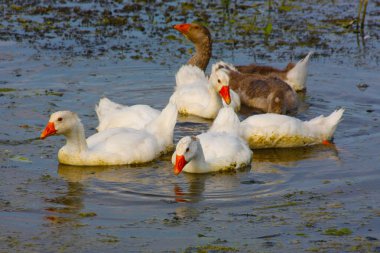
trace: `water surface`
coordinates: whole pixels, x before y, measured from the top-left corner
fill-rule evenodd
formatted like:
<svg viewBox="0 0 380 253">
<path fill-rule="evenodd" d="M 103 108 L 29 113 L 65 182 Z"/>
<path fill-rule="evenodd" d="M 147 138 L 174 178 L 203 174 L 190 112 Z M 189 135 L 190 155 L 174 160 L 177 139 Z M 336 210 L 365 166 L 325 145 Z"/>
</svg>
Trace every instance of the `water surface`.
<svg viewBox="0 0 380 253">
<path fill-rule="evenodd" d="M 210 11 L 210 26 L 217 30 L 214 57 L 241 64 L 256 61 L 282 67 L 287 61 L 297 59 L 311 50 L 317 51 L 311 61 L 306 93 L 304 98 L 305 108 L 297 117 L 306 120 L 342 107 L 347 109 L 335 135 L 335 145 L 287 149 L 255 150 L 251 167 L 234 172 L 194 175 L 184 173 L 176 177 L 173 173 L 169 154 L 147 164 L 136 166 L 78 167 L 57 164 L 56 153 L 64 143 L 63 137 L 50 137 L 43 141 L 37 139 L 52 112 L 67 109 L 77 112 L 84 123 L 87 135 L 94 134 L 97 121 L 94 106 L 102 95 L 122 104 L 148 104 L 160 110 L 164 107 L 173 91 L 176 70 L 187 60 L 188 52 L 179 49 L 191 47 L 174 31 L 170 31 L 170 25 L 192 19 L 183 13 L 178 20 L 162 20 L 158 14 L 156 29 L 146 25 L 146 32 L 124 31 L 112 38 L 104 36 L 111 45 L 103 44 L 105 51 L 99 50 L 97 42 L 78 44 L 79 50 L 70 50 L 69 43 L 77 43 L 74 39 L 35 37 L 29 43 L 25 31 L 20 32 L 22 40 L 17 42 L 12 31 L 19 29 L 3 23 L 4 40 L 0 41 L 0 252 L 76 252 L 175 251 L 195 252 L 202 250 L 217 252 L 307 252 L 379 252 L 380 229 L 379 168 L 380 126 L 379 28 L 376 24 L 379 2 L 369 4 L 368 25 L 365 41 L 350 30 L 340 34 L 328 33 L 329 29 L 319 35 L 328 48 L 321 45 L 283 45 L 274 43 L 288 38 L 273 35 L 268 44 L 246 46 L 246 40 L 266 40 L 260 32 L 256 35 L 230 34 L 236 27 L 233 22 L 220 24 L 220 20 L 229 20 L 239 16 L 222 17 L 223 8 L 218 5 Z M 341 9 L 347 9 L 349 15 L 355 15 L 355 6 L 338 1 L 334 6 L 328 1 L 319 1 L 320 9 L 311 9 L 304 3 L 295 2 L 294 15 L 316 21 L 320 11 L 330 18 Z M 181 118 L 175 129 L 175 141 L 186 135 L 195 135 L 206 130 L 211 122 L 194 118 Z M 142 42 L 140 54 L 126 48 L 122 58 L 111 47 L 123 42 L 125 38 L 132 48 Z M 72 4 L 86 8 L 95 7 L 99 9 L 118 8 L 118 4 L 102 6 L 94 3 Z M 160 30 L 177 36 L 177 40 L 165 39 L 156 31 Z M 332 235 L 329 229 L 349 231 L 347 235 L 340 236 Z M 223 33 L 238 40 L 237 44 L 222 40 Z M 275 31 L 293 20 L 286 19 L 274 25 Z M 272 21 L 280 20 L 284 13 L 272 11 Z M 143 48 L 152 52 L 153 59 L 144 58 Z M 17 17 L 17 8 L 7 9 L 2 10 Z M 265 13 L 266 6 L 260 5 L 255 8 Z M 90 55 L 83 54 L 88 47 L 95 53 Z M 162 8 L 170 9 L 173 3 L 167 2 Z M 32 17 L 43 20 L 45 13 Z M 243 17 L 255 9 L 238 14 Z M 63 46 L 59 49 L 54 42 L 61 42 Z M 141 19 L 151 17 L 144 12 Z M 248 1 L 239 5 L 248 5 L 253 4 Z M 151 47 L 144 45 L 152 40 Z M 47 40 L 53 47 L 46 47 Z"/>
</svg>

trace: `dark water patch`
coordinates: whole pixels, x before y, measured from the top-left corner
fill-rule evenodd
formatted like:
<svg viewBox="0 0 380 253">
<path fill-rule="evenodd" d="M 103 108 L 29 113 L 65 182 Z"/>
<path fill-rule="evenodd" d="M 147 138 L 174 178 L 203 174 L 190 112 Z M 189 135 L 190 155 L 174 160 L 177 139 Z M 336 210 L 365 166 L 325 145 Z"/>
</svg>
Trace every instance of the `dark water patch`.
<svg viewBox="0 0 380 253">
<path fill-rule="evenodd" d="M 10 146 L 22 145 L 29 144 L 37 140 L 40 140 L 39 136 L 34 138 L 23 140 L 1 140 L 0 138 L 0 144 L 5 145 L 12 145 Z"/>
</svg>

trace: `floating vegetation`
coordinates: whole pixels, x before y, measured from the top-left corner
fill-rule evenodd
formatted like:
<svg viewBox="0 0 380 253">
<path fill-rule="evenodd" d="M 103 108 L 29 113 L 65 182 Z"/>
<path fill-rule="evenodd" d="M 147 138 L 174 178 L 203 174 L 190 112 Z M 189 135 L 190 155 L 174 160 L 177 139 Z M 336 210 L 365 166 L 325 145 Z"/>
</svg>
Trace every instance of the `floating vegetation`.
<svg viewBox="0 0 380 253">
<path fill-rule="evenodd" d="M 374 13 L 367 13 L 368 0 L 360 0 L 359 8 L 354 2 L 345 5 L 345 11 L 340 11 L 338 4 L 314 3 L 311 8 L 309 3 L 290 1 L 268 1 L 267 4 L 230 1 L 206 2 L 198 1 L 181 3 L 180 8 L 174 7 L 177 3 L 173 1 L 155 1 L 151 2 L 141 1 L 130 3 L 124 1 L 94 2 L 89 10 L 81 1 L 74 1 L 69 0 L 61 3 L 36 5 L 20 1 L 15 4 L 4 4 L 0 5 L 4 19 L 0 21 L 2 39 L 30 42 L 34 47 L 59 51 L 66 56 L 75 55 L 82 55 L 86 57 L 95 57 L 110 52 L 115 52 L 114 56 L 121 58 L 131 58 L 137 60 L 147 60 L 144 49 L 137 53 L 139 57 L 132 57 L 135 48 L 156 48 L 150 56 L 152 61 L 159 62 L 165 60 L 167 52 L 171 50 L 175 51 L 181 48 L 181 43 L 168 43 L 168 40 L 177 41 L 177 34 L 172 28 L 173 23 L 186 22 L 197 22 L 209 27 L 212 33 L 216 48 L 232 47 L 236 49 L 242 48 L 259 50 L 263 48 L 281 52 L 288 46 L 292 48 L 297 46 L 315 48 L 325 51 L 325 55 L 331 55 L 335 44 L 334 40 L 340 38 L 332 38 L 329 34 L 337 33 L 350 34 L 359 30 L 363 31 L 365 22 L 374 18 Z M 351 45 L 346 43 L 339 50 L 352 51 Z M 118 52 L 120 47 L 123 47 L 123 55 Z M 185 59 L 188 55 L 183 54 L 179 56 Z M 357 29 L 352 29 L 356 21 Z M 307 20 L 299 17 L 308 16 Z M 131 36 L 138 40 L 130 40 Z M 343 39 L 350 39 L 349 35 Z"/>
<path fill-rule="evenodd" d="M 82 212 L 78 214 L 79 216 L 85 218 L 90 217 L 94 217 L 98 215 L 94 212 Z"/>
<path fill-rule="evenodd" d="M 3 93 L 12 92 L 16 91 L 16 89 L 10 88 L 0 88 L 0 93 Z"/>
<path fill-rule="evenodd" d="M 352 233 L 352 231 L 348 228 L 344 228 L 338 229 L 334 228 L 330 228 L 324 231 L 325 236 L 326 235 L 338 236 L 342 236 L 351 235 Z"/>
<path fill-rule="evenodd" d="M 45 95 L 48 96 L 57 96 L 61 97 L 65 94 L 62 92 L 58 92 L 51 89 L 47 90 L 45 90 Z"/>
<path fill-rule="evenodd" d="M 118 237 L 111 235 L 100 235 L 104 237 L 101 238 L 97 240 L 101 242 L 104 243 L 118 243 L 119 241 Z"/>
<path fill-rule="evenodd" d="M 359 23 L 360 25 L 360 32 L 363 33 L 367 9 L 368 4 L 368 0 L 359 0 L 359 4 L 357 20 L 356 21 L 357 26 L 356 26 L 358 31 L 359 29 Z"/>
<path fill-rule="evenodd" d="M 188 253 L 193 252 L 201 253 L 218 252 L 238 252 L 240 251 L 236 248 L 224 246 L 216 245 L 205 245 L 203 246 L 189 247 L 185 249 L 184 253 Z"/>
<path fill-rule="evenodd" d="M 28 158 L 23 156 L 17 155 L 16 156 L 12 156 L 10 159 L 10 160 L 24 163 L 31 163 L 32 161 Z"/>
</svg>

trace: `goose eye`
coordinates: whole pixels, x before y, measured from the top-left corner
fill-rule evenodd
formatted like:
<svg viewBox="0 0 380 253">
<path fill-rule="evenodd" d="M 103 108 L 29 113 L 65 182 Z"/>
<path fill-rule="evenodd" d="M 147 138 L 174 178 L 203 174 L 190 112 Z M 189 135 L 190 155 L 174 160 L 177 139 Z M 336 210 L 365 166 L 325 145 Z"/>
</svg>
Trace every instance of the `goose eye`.
<svg viewBox="0 0 380 253">
<path fill-rule="evenodd" d="M 61 117 L 60 117 L 56 120 L 61 121 L 64 119 Z"/>
<path fill-rule="evenodd" d="M 186 151 L 187 153 L 189 150 L 189 148 L 187 148 Z"/>
<path fill-rule="evenodd" d="M 220 79 L 216 80 L 219 82 L 217 83 L 221 83 Z"/>
</svg>

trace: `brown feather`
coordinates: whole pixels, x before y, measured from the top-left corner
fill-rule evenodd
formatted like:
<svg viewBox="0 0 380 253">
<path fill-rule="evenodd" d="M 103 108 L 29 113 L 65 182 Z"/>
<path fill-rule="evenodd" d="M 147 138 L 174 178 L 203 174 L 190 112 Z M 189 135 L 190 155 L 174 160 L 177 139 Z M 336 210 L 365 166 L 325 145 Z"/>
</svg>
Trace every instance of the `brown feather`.
<svg viewBox="0 0 380 253">
<path fill-rule="evenodd" d="M 298 99 L 296 94 L 289 85 L 276 76 L 270 75 L 266 76 L 255 74 L 246 74 L 231 70 L 229 72 L 230 81 L 229 85 L 234 91 L 238 93 L 244 105 L 267 112 L 283 114 L 292 112 L 296 110 L 298 106 Z"/>
</svg>

